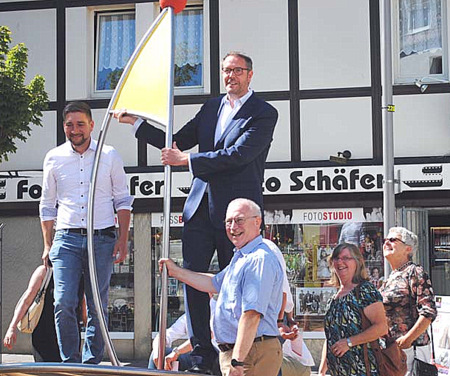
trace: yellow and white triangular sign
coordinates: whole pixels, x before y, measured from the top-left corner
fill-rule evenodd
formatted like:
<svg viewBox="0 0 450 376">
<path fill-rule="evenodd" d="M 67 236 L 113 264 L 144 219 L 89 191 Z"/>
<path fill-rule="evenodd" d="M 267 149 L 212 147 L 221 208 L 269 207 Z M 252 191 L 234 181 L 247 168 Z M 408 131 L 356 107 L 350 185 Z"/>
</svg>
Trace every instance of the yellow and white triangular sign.
<svg viewBox="0 0 450 376">
<path fill-rule="evenodd" d="M 129 114 L 138 116 L 164 126 L 168 126 L 169 89 L 171 66 L 171 53 L 172 43 L 171 18 L 166 7 L 143 38 L 127 65 L 117 86 L 111 110 L 126 109 Z"/>
</svg>

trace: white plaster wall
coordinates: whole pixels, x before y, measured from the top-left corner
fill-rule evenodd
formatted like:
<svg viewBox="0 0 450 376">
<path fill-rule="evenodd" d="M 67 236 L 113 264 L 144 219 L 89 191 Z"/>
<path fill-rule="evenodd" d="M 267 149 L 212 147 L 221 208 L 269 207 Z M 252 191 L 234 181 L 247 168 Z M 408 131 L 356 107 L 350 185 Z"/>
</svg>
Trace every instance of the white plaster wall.
<svg viewBox="0 0 450 376">
<path fill-rule="evenodd" d="M 199 103 L 194 105 L 179 105 L 174 107 L 174 118 L 173 133 L 176 133 L 184 125 L 195 116 L 196 113 L 200 110 L 201 106 Z M 148 164 L 154 166 L 161 165 L 160 158 L 160 150 L 150 145 L 149 145 L 147 149 L 147 160 Z M 196 147 L 188 151 L 195 152 L 199 149 Z"/>
<path fill-rule="evenodd" d="M 137 141 L 132 132 L 132 127 L 127 124 L 119 124 L 117 120 L 111 118 L 111 122 L 109 126 L 105 143 L 115 148 L 121 156 L 124 162 L 124 166 L 137 166 Z M 100 131 L 105 113 L 106 113 L 106 109 L 96 109 L 91 111 L 95 124 L 93 133 L 93 137 L 98 140 Z"/>
<path fill-rule="evenodd" d="M 25 43 L 29 51 L 28 56 L 28 66 L 25 83 L 27 83 L 37 74 L 41 75 L 46 79 L 45 88 L 51 101 L 56 99 L 56 10 L 29 10 L 27 11 L 0 12 L 0 25 L 4 25 L 9 27 L 11 31 L 12 43 L 10 47 L 17 45 L 19 43 Z"/>
<path fill-rule="evenodd" d="M 93 18 L 91 23 L 89 21 L 89 12 L 87 7 L 66 8 L 66 95 L 68 101 L 89 98 L 92 89 L 93 65 L 93 32 L 90 28 L 91 24 L 93 29 Z"/>
<path fill-rule="evenodd" d="M 1 336 L 3 337 L 8 327 L 13 315 L 15 306 L 23 293 L 27 287 L 29 279 L 36 267 L 42 264 L 41 256 L 43 249 L 43 244 L 40 226 L 40 222 L 37 210 L 34 216 L 0 216 L 0 223 L 4 224 L 3 232 L 2 255 L 2 279 L 1 283 L 2 295 L 1 327 L 2 331 Z M 30 353 L 31 345 L 31 336 L 18 332 L 17 341 L 12 351 L 10 351 L 3 347 L 1 353 Z"/>
<path fill-rule="evenodd" d="M 158 3 L 144 3 L 135 5 L 136 13 L 136 43 L 138 43 L 144 35 L 150 26 L 159 14 L 159 8 Z"/>
<path fill-rule="evenodd" d="M 394 114 L 394 148 L 396 157 L 436 156 L 449 155 L 450 151 L 450 94 L 437 94 L 429 95 L 417 94 L 419 95 L 397 96 L 394 97 L 394 103 L 396 106 L 396 111 Z"/>
<path fill-rule="evenodd" d="M 370 46 L 369 23 L 369 1 L 353 0 L 340 1 L 320 0 L 299 0 L 299 45 L 300 67 L 300 89 L 336 88 L 345 87 L 370 86 Z"/>
<path fill-rule="evenodd" d="M 56 146 L 56 112 L 43 112 L 42 124 L 43 122 L 43 127 L 31 125 L 32 130 L 30 135 L 25 142 L 16 139 L 16 145 L 18 149 L 15 154 L 9 154 L 9 161 L 2 162 L 0 166 L 0 171 L 19 170 L 41 170 L 46 153 L 52 148 Z"/>
<path fill-rule="evenodd" d="M 278 111 L 278 120 L 277 124 L 275 128 L 273 139 L 267 160 L 269 162 L 275 162 L 284 161 L 289 162 L 291 159 L 290 136 L 290 116 L 289 101 L 276 101 L 270 102 Z"/>
<path fill-rule="evenodd" d="M 311 160 L 328 160 L 330 155 L 336 155 L 344 150 L 350 150 L 352 154 L 352 158 L 372 158 L 372 133 L 371 102 L 371 98 L 339 98 L 337 99 L 328 99 L 306 100 L 300 102 L 301 126 L 301 158 L 306 161 Z"/>
<path fill-rule="evenodd" d="M 288 24 L 287 1 L 273 0 L 230 0 L 219 2 L 220 12 L 220 51 L 221 59 L 229 50 L 237 50 L 247 54 L 252 58 L 254 65 L 254 74 L 251 87 L 257 91 L 288 90 L 289 86 L 288 41 Z"/>
</svg>

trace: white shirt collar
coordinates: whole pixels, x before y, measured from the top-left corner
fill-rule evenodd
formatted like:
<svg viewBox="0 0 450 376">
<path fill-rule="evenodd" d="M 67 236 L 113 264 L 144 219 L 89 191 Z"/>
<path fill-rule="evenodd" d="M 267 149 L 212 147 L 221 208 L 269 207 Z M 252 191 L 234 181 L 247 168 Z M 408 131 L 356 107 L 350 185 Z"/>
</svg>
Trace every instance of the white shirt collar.
<svg viewBox="0 0 450 376">
<path fill-rule="evenodd" d="M 248 92 L 246 94 L 239 98 L 235 100 L 235 106 L 242 106 L 250 97 L 253 93 L 253 90 L 249 88 Z M 229 105 L 230 105 L 230 101 L 227 93 L 222 99 L 221 108 L 225 103 Z"/>
</svg>

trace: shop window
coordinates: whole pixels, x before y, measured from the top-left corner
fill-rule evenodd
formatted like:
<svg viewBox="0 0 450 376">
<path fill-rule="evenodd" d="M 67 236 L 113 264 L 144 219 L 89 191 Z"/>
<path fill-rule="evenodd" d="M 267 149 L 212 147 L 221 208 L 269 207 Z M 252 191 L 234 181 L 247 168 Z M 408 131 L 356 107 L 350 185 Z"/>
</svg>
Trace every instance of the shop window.
<svg viewBox="0 0 450 376">
<path fill-rule="evenodd" d="M 103 12 L 95 12 L 96 37 L 95 42 L 95 82 L 94 89 L 95 93 L 112 92 L 116 87 L 122 73 L 137 44 L 136 37 L 135 10 L 127 11 Z M 187 88 L 203 88 L 204 66 L 204 58 L 203 9 L 201 5 L 187 6 L 184 11 L 175 16 L 175 74 L 174 79 L 176 88 L 180 89 Z"/>
<path fill-rule="evenodd" d="M 443 0 L 398 0 L 396 4 L 394 33 L 396 34 L 395 62 L 396 68 L 396 72 L 395 83 L 413 83 L 417 82 L 424 83 L 442 82 L 448 79 L 447 58 L 447 35 L 444 31 L 446 27 L 446 7 L 443 6 Z"/>
<path fill-rule="evenodd" d="M 113 272 L 110 283 L 108 307 L 108 330 L 111 332 L 134 332 L 134 230 L 132 226 L 129 233 L 128 250 L 128 254 L 126 258 L 123 262 L 114 265 Z"/>
<path fill-rule="evenodd" d="M 285 258 L 288 278 L 294 299 L 294 316 L 304 330 L 304 338 L 318 338 L 316 333 L 323 337 L 323 321 L 328 301 L 337 290 L 327 284 L 331 275 L 328 265 L 328 258 L 335 246 L 341 242 L 356 243 L 364 257 L 370 281 L 379 288 L 383 280 L 384 271 L 382 250 L 383 240 L 383 216 L 380 208 L 351 208 L 346 209 L 312 210 L 282 210 L 264 211 L 266 227 L 262 235 L 277 244 Z M 160 295 L 160 276 L 157 260 L 161 257 L 162 245 L 162 213 L 152 213 L 152 229 L 153 285 L 155 289 L 152 295 L 152 331 L 158 331 Z M 168 302 L 167 325 L 169 326 L 185 312 L 183 284 L 169 277 L 168 290 Z M 183 224 L 181 213 L 171 213 L 170 247 L 171 257 L 178 265 L 183 266 L 181 237 Z M 215 273 L 219 271 L 218 261 L 215 255 L 210 267 L 210 272 Z"/>
<path fill-rule="evenodd" d="M 158 265 L 158 261 L 162 256 L 163 213 L 152 213 L 152 225 L 151 229 L 152 241 L 152 264 L 154 268 L 152 275 L 153 281 L 152 286 L 156 287 L 152 294 L 152 331 L 158 331 L 160 307 L 161 287 L 161 277 Z M 171 326 L 185 311 L 183 284 L 174 278 L 168 277 L 168 296 L 167 319 L 167 327 Z M 171 223 L 170 236 L 170 258 L 176 262 L 179 266 L 183 266 L 182 249 L 182 242 L 181 242 L 183 223 L 181 213 L 172 213 L 170 223 Z M 220 270 L 216 254 L 211 263 L 209 273 L 216 273 Z"/>
<path fill-rule="evenodd" d="M 294 310 L 295 318 L 303 328 L 305 338 L 316 338 L 313 332 L 323 332 L 323 321 L 328 301 L 335 293 L 337 289 L 328 285 L 331 274 L 328 265 L 328 259 L 336 245 L 342 242 L 354 243 L 358 246 L 365 259 L 366 267 L 371 280 L 377 287 L 381 285 L 383 278 L 383 258 L 382 251 L 383 227 L 381 210 L 377 208 L 355 208 L 353 209 L 306 210 L 283 210 L 265 211 L 265 220 L 266 226 L 264 236 L 277 244 L 284 256 L 286 263 L 288 277 L 295 302 Z"/>
<path fill-rule="evenodd" d="M 114 264 L 110 282 L 107 308 L 108 312 L 107 323 L 109 332 L 119 333 L 117 338 L 128 338 L 126 334 L 119 334 L 122 333 L 134 333 L 134 243 L 134 230 L 132 224 L 129 232 L 128 249 L 128 254 L 125 260 L 120 263 Z M 82 331 L 85 332 L 85 327 L 82 327 Z"/>
</svg>

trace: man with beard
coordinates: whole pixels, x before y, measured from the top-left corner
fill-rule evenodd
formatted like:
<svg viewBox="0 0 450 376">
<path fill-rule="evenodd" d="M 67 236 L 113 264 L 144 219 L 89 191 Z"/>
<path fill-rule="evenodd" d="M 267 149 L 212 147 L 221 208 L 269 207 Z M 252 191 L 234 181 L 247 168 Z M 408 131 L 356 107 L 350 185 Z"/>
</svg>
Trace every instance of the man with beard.
<svg viewBox="0 0 450 376">
<path fill-rule="evenodd" d="M 137 138 L 145 141 L 162 150 L 161 160 L 164 165 L 189 167 L 193 177 L 191 188 L 183 210 L 184 229 L 182 238 L 184 267 L 197 272 L 207 272 L 216 249 L 220 268 L 224 269 L 231 260 L 233 245 L 227 238 L 223 223 L 227 206 L 233 199 L 240 197 L 254 200 L 262 209 L 263 205 L 262 185 L 264 178 L 264 168 L 278 116 L 276 109 L 256 96 L 249 87 L 253 74 L 253 64 L 251 58 L 239 52 L 230 52 L 223 58 L 221 68 L 223 83 L 227 94 L 207 101 L 193 119 L 181 128 L 173 137 L 174 141 L 172 148 L 165 148 L 165 136 L 164 132 L 139 118 L 132 116 L 124 109 L 116 112 L 115 116 L 120 122 L 132 124 Z M 211 343 L 208 321 L 209 316 L 209 296 L 187 285 L 185 298 L 188 316 L 191 324 L 190 333 L 195 365 L 190 371 L 200 373 L 209 373 L 215 353 Z M 198 145 L 198 152 L 183 152 Z"/>
<path fill-rule="evenodd" d="M 53 264 L 54 276 L 54 308 L 56 329 L 61 358 L 63 362 L 75 363 L 79 362 L 98 364 L 103 358 L 104 344 L 100 331 L 99 319 L 96 313 L 88 270 L 87 247 L 87 210 L 89 186 L 97 142 L 90 137 L 94 127 L 90 107 L 84 102 L 74 102 L 68 104 L 63 111 L 64 131 L 68 141 L 48 152 L 44 160 L 42 197 L 40 204 L 40 214 L 44 245 L 42 258 L 45 266 Z M 118 263 L 126 259 L 131 206 L 134 199 L 128 193 L 127 182 L 122 160 L 118 153 L 110 146 L 103 147 L 98 170 L 98 180 L 95 194 L 94 219 L 94 254 L 100 295 L 105 316 L 107 315 L 108 291 L 114 262 Z M 78 325 L 76 311 L 79 301 L 78 290 L 82 277 L 84 281 L 88 317 L 84 345 L 82 355 L 80 351 Z M 117 213 L 119 229 L 116 236 L 114 209 Z M 52 235 L 56 220 L 55 235 Z"/>
</svg>

